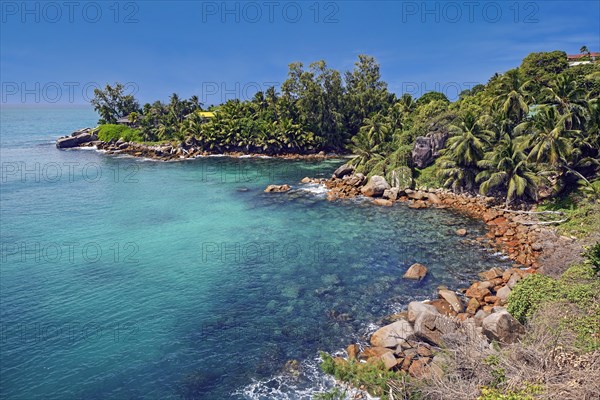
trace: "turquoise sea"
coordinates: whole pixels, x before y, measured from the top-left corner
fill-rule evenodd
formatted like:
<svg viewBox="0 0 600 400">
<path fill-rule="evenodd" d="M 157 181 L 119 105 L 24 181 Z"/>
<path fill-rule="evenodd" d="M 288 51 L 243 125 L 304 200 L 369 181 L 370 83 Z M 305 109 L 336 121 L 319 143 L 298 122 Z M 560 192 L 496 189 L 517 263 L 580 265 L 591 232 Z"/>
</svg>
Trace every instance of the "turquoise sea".
<svg viewBox="0 0 600 400">
<path fill-rule="evenodd" d="M 2 108 L 0 124 L 2 175 L 1 181 L 0 354 L 0 399 L 137 399 L 310 398 L 315 391 L 331 386 L 331 380 L 318 371 L 318 350 L 334 352 L 355 341 L 364 341 L 387 314 L 400 310 L 410 300 L 434 296 L 437 285 L 460 288 L 482 269 L 507 264 L 501 258 L 453 234 L 458 227 L 468 228 L 471 238 L 484 231 L 483 224 L 446 210 L 412 210 L 401 204 L 390 208 L 372 206 L 363 200 L 328 202 L 322 188 L 298 183 L 303 176 L 329 176 L 344 160 L 320 162 L 214 157 L 169 163 L 110 156 L 91 150 L 57 151 L 53 140 L 78 128 L 95 125 L 98 117 L 89 109 L 36 109 Z M 416 261 L 428 266 L 431 274 L 422 282 L 407 282 L 400 278 L 407 267 Z M 262 193 L 266 184 L 291 183 L 294 190 L 287 194 Z M 291 359 L 300 361 L 300 376 L 286 372 L 284 364 Z"/>
</svg>

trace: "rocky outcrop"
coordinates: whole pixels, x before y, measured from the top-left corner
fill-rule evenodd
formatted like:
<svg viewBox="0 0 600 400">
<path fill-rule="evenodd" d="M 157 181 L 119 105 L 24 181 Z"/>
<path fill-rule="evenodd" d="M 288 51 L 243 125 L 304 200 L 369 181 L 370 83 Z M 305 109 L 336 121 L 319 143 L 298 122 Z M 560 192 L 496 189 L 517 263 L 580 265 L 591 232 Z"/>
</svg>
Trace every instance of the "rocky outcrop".
<svg viewBox="0 0 600 400">
<path fill-rule="evenodd" d="M 60 149 L 79 147 L 84 144 L 99 140 L 97 134 L 92 128 L 85 128 L 74 132 L 69 136 L 62 137 L 56 140 L 56 147 Z"/>
<path fill-rule="evenodd" d="M 443 124 L 433 124 L 430 128 L 428 133 L 424 136 L 417 137 L 412 152 L 412 160 L 415 166 L 419 168 L 424 168 L 431 164 L 439 155 L 439 151 L 444 147 L 448 138 L 449 134 L 445 125 Z"/>
<path fill-rule="evenodd" d="M 390 189 L 390 185 L 387 182 L 384 177 L 376 175 L 371 177 L 366 185 L 362 187 L 361 192 L 364 195 L 370 197 L 378 197 L 382 196 L 386 189 Z"/>
</svg>

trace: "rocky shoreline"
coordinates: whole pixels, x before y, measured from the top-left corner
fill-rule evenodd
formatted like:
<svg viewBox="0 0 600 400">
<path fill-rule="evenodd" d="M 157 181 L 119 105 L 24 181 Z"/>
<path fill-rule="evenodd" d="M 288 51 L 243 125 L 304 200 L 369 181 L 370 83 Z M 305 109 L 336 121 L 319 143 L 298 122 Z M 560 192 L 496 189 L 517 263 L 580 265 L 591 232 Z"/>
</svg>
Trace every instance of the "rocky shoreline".
<svg viewBox="0 0 600 400">
<path fill-rule="evenodd" d="M 382 176 L 373 176 L 369 179 L 354 170 L 351 166 L 343 165 L 336 170 L 330 179 L 303 178 L 301 183 L 322 185 L 328 189 L 327 199 L 331 201 L 362 196 L 369 197 L 374 205 L 391 207 L 396 203 L 403 203 L 414 209 L 441 208 L 452 209 L 483 221 L 488 231 L 484 237 L 469 238 L 470 234 L 466 229 L 459 229 L 454 233 L 503 253 L 515 263 L 508 269 L 493 268 L 478 275 L 480 279 L 475 281 L 467 288 L 461 288 L 456 291 L 443 287 L 438 288 L 438 298 L 425 301 L 409 303 L 406 311 L 386 317 L 387 324 L 372 334 L 367 345 L 351 344 L 346 348 L 346 357 L 333 358 L 336 365 L 357 361 L 384 366 L 388 370 L 404 371 L 414 378 L 440 377 L 448 361 L 446 349 L 453 346 L 462 346 L 475 351 L 489 349 L 492 342 L 503 344 L 514 343 L 525 332 L 525 328 L 506 311 L 507 299 L 516 283 L 528 275 L 543 270 L 545 257 L 557 251 L 560 246 L 573 239 L 558 236 L 551 228 L 539 225 L 534 215 L 506 210 L 491 197 L 462 195 L 441 189 L 412 190 L 408 188 L 391 187 Z M 421 280 L 428 273 L 425 265 L 413 264 L 403 278 Z M 265 192 L 286 192 L 292 188 L 288 185 L 271 185 Z"/>
<path fill-rule="evenodd" d="M 293 159 L 321 160 L 340 157 L 340 154 L 328 154 L 324 152 L 301 154 L 270 154 L 235 152 L 210 152 L 203 150 L 193 138 L 189 138 L 185 141 L 177 144 L 172 143 L 150 144 L 119 140 L 104 141 L 98 140 L 97 129 L 85 128 L 74 132 L 70 135 L 59 138 L 56 142 L 56 147 L 60 149 L 93 147 L 108 154 L 119 155 L 124 155 L 161 161 L 175 161 L 212 156 L 225 156 L 237 158 L 244 157 Z"/>
</svg>

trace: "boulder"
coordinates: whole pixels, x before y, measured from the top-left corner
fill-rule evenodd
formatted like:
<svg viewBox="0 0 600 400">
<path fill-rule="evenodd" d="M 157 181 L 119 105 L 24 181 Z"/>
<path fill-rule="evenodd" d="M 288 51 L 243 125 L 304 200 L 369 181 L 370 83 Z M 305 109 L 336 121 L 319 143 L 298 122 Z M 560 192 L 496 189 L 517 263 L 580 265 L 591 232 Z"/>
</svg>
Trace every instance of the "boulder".
<svg viewBox="0 0 600 400">
<path fill-rule="evenodd" d="M 449 290 L 439 290 L 438 292 L 439 296 L 448 302 L 454 310 L 455 312 L 459 313 L 463 312 L 464 308 L 462 303 L 454 292 Z"/>
<path fill-rule="evenodd" d="M 439 150 L 443 148 L 449 135 L 447 129 L 443 124 L 434 124 L 431 129 L 425 136 L 417 137 L 412 152 L 412 159 L 414 164 L 419 168 L 424 168 L 431 164 L 439 154 Z"/>
<path fill-rule="evenodd" d="M 483 272 L 482 272 L 478 274 L 481 279 L 486 281 L 491 280 L 495 278 L 500 277 L 502 276 L 504 271 L 497 267 L 495 267 L 487 271 Z"/>
<path fill-rule="evenodd" d="M 506 304 L 509 294 L 510 296 L 511 290 L 508 286 L 504 286 L 496 292 L 496 296 L 503 302 L 501 303 Z"/>
<path fill-rule="evenodd" d="M 60 138 L 56 140 L 56 148 L 71 148 L 80 146 L 82 144 L 94 141 L 98 139 L 97 135 L 90 132 L 91 131 L 87 131 L 82 133 L 75 133 L 74 135 Z"/>
<path fill-rule="evenodd" d="M 410 323 L 405 320 L 399 320 L 391 324 L 385 326 L 373 333 L 370 340 L 371 344 L 376 347 L 384 347 L 393 348 L 406 341 L 414 338 L 414 331 Z"/>
<path fill-rule="evenodd" d="M 408 372 L 412 377 L 419 378 L 423 378 L 429 375 L 429 370 L 427 365 L 430 360 L 429 358 L 421 358 L 413 361 L 409 368 Z"/>
<path fill-rule="evenodd" d="M 419 263 L 412 264 L 402 277 L 405 279 L 418 280 L 422 280 L 426 275 L 428 271 L 427 269 L 428 268 L 423 265 Z"/>
<path fill-rule="evenodd" d="M 373 175 L 369 180 L 367 184 L 361 188 L 361 193 L 366 196 L 371 197 L 378 197 L 382 196 L 385 190 L 391 188 L 385 179 L 385 178 L 377 175 Z"/>
<path fill-rule="evenodd" d="M 463 228 L 456 230 L 455 234 L 456 233 L 459 236 L 466 236 L 467 234 L 467 230 Z"/>
<path fill-rule="evenodd" d="M 357 173 L 355 174 L 347 177 L 346 183 L 349 185 L 357 187 L 359 186 L 363 186 L 364 185 L 366 181 L 366 177 L 361 173 Z"/>
<path fill-rule="evenodd" d="M 483 333 L 491 340 L 495 340 L 504 343 L 513 343 L 517 341 L 520 335 L 524 333 L 525 331 L 524 327 L 510 314 L 506 311 L 499 311 L 501 312 L 496 312 L 484 318 L 482 324 Z"/>
<path fill-rule="evenodd" d="M 416 301 L 414 301 L 409 303 L 408 308 L 408 313 L 407 318 L 409 322 L 413 323 L 418 317 L 422 313 L 427 311 L 434 313 L 438 313 L 437 309 L 432 305 Z"/>
<path fill-rule="evenodd" d="M 447 317 L 430 311 L 425 311 L 420 313 L 414 324 L 414 332 L 417 337 L 439 347 L 444 345 L 443 337 L 446 335 L 451 334 L 456 332 L 458 328 L 458 323 Z"/>
<path fill-rule="evenodd" d="M 387 189 L 385 190 L 383 194 L 383 198 L 386 199 L 388 199 L 394 201 L 398 199 L 399 193 L 399 189 L 395 187 L 391 187 L 393 188 Z"/>
<path fill-rule="evenodd" d="M 351 175 L 354 171 L 356 169 L 352 166 L 348 164 L 344 164 L 336 169 L 333 174 L 332 178 L 340 178 L 340 179 L 347 175 Z"/>
<path fill-rule="evenodd" d="M 521 275 L 517 273 L 513 273 L 507 283 L 507 288 L 508 286 L 511 290 L 522 278 L 522 276 Z"/>
</svg>

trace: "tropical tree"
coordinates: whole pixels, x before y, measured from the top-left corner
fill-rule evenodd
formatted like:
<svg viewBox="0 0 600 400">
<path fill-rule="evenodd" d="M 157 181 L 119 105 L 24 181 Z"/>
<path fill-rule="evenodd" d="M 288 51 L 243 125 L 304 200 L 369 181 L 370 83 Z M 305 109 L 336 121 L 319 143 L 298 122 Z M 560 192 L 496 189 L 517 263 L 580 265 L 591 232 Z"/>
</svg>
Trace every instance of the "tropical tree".
<svg viewBox="0 0 600 400">
<path fill-rule="evenodd" d="M 449 130 L 452 135 L 448 140 L 447 147 L 443 151 L 443 155 L 440 164 L 440 176 L 445 179 L 444 185 L 458 191 L 466 190 L 470 192 L 474 190 L 475 186 L 475 178 L 479 171 L 478 162 L 482 160 L 489 142 L 493 138 L 494 133 L 488 130 L 483 129 L 472 114 L 467 114 L 458 125 L 450 125 Z"/>
<path fill-rule="evenodd" d="M 521 77 L 518 69 L 512 69 L 502 76 L 499 82 L 498 91 L 495 101 L 499 103 L 504 118 L 510 121 L 514 124 L 517 124 L 525 118 L 529 111 L 529 105 L 533 100 L 528 90 L 529 81 L 524 81 Z"/>
<path fill-rule="evenodd" d="M 538 187 L 541 182 L 542 178 L 533 171 L 532 166 L 524 152 L 510 135 L 504 134 L 500 141 L 493 146 L 485 155 L 483 159 L 477 163 L 479 167 L 483 169 L 476 177 L 476 182 L 481 183 L 479 189 L 480 193 L 486 195 L 495 190 L 499 191 L 506 196 L 505 204 L 507 208 L 511 202 L 517 198 L 526 196 L 533 200 L 537 200 Z"/>
<path fill-rule="evenodd" d="M 587 102 L 584 97 L 585 94 L 583 90 L 573 78 L 568 75 L 561 74 L 551 81 L 548 87 L 544 88 L 542 92 L 545 96 L 545 103 L 554 105 L 559 113 L 566 116 L 565 121 L 567 129 L 571 129 L 575 127 L 582 127 L 583 121 L 583 114 Z"/>
</svg>

